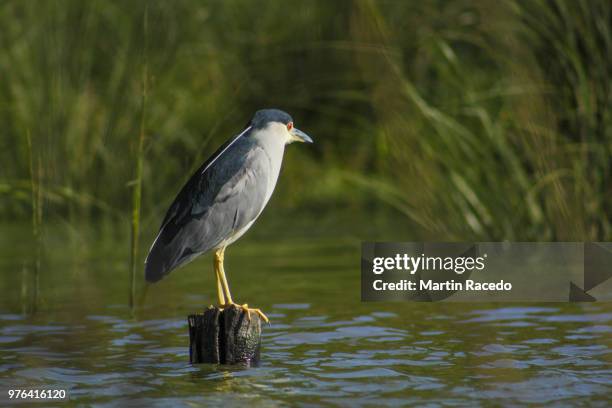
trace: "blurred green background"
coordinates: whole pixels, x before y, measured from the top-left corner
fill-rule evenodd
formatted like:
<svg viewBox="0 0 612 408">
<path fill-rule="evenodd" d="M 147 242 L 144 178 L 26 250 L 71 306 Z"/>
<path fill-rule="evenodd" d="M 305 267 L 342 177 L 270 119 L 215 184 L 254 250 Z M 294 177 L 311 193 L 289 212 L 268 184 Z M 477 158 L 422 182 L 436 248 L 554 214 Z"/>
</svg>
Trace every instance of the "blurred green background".
<svg viewBox="0 0 612 408">
<path fill-rule="evenodd" d="M 414 241 L 612 241 L 612 0 L 336 0 L 270 1 L 18 0 L 0 0 L 0 315 L 1 375 L 11 384 L 66 382 L 80 393 L 69 394 L 73 404 L 88 405 L 144 398 L 139 405 L 203 403 L 201 397 L 259 406 L 325 401 L 357 404 L 356 394 L 369 405 L 436 404 L 490 405 L 483 397 L 511 405 L 609 401 L 610 369 L 609 304 L 503 307 L 494 304 L 360 303 L 360 241 Z M 244 128 L 256 109 L 271 107 L 285 109 L 316 144 L 288 146 L 276 193 L 256 224 L 225 256 L 233 299 L 263 309 L 274 322 L 264 340 L 265 370 L 246 375 L 186 368 L 186 315 L 217 301 L 210 257 L 204 256 L 145 291 L 142 262 L 169 204 L 192 173 L 218 146 Z"/>
<path fill-rule="evenodd" d="M 63 222 L 77 227 L 81 222 L 106 220 L 143 229 L 147 239 L 154 234 L 166 208 L 193 170 L 226 139 L 240 131 L 257 108 L 276 107 L 291 112 L 297 126 L 313 136 L 317 144 L 309 148 L 290 146 L 271 210 L 277 214 L 332 215 L 354 210 L 364 212 L 389 210 L 415 227 L 405 232 L 406 239 L 473 240 L 612 240 L 612 136 L 610 75 L 612 71 L 611 6 L 610 0 L 506 1 L 471 0 L 445 1 L 63 1 L 4 1 L 0 3 L 0 216 L 4 223 L 30 220 L 35 236 L 48 222 Z"/>
</svg>

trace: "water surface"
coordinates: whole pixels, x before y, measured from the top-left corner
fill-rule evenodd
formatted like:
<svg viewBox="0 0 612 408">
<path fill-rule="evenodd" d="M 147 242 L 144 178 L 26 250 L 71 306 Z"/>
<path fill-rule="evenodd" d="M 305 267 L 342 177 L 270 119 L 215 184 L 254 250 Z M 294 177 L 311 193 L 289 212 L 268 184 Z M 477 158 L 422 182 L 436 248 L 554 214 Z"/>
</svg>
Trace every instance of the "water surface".
<svg viewBox="0 0 612 408">
<path fill-rule="evenodd" d="M 612 377 L 612 307 L 606 303 L 580 304 L 473 304 L 361 303 L 359 299 L 359 237 L 347 235 L 336 240 L 256 235 L 228 249 L 226 266 L 234 299 L 264 309 L 273 323 L 264 329 L 261 366 L 250 368 L 188 364 L 187 315 L 216 301 L 210 259 L 199 260 L 151 288 L 133 317 L 127 307 L 127 260 L 123 241 L 82 235 L 50 238 L 48 233 L 41 273 L 41 295 L 39 311 L 32 316 L 23 313 L 22 270 L 28 267 L 28 240 L 2 241 L 0 320 L 0 378 L 2 387 L 46 386 L 68 389 L 71 405 L 98 405 L 131 404 L 152 406 L 218 404 L 265 406 L 391 406 L 420 404 L 468 406 L 490 405 L 489 399 L 505 405 L 574 405 L 588 401 L 590 405 L 609 406 Z"/>
</svg>

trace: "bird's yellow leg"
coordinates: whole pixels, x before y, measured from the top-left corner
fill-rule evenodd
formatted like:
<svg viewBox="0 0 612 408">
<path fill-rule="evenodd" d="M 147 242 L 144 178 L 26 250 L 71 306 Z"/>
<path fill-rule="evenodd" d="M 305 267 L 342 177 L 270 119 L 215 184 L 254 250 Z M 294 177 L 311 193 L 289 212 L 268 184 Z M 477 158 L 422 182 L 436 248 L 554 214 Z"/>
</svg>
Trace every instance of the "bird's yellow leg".
<svg viewBox="0 0 612 408">
<path fill-rule="evenodd" d="M 218 269 L 218 274 L 220 278 L 223 291 L 224 295 L 224 302 L 220 305 L 230 305 L 234 304 L 229 289 L 229 285 L 228 285 L 224 270 L 224 253 L 225 247 L 215 250 L 215 261 L 217 265 Z"/>
<path fill-rule="evenodd" d="M 217 273 L 218 281 L 217 279 L 218 289 L 221 288 L 223 293 L 220 292 L 219 298 L 222 308 L 235 305 L 243 309 L 247 314 L 248 319 L 250 320 L 250 313 L 253 312 L 258 314 L 265 322 L 269 323 L 269 320 L 265 314 L 259 309 L 253 308 L 249 308 L 248 304 L 238 305 L 233 302 L 229 289 L 223 266 L 224 258 L 224 252 L 225 248 L 224 247 L 215 251 L 215 269 Z"/>
<path fill-rule="evenodd" d="M 225 298 L 222 285 L 219 267 L 219 263 L 216 254 L 213 260 L 213 265 L 216 277 L 216 280 L 218 296 L 219 304 L 224 306 L 225 302 Z"/>
</svg>

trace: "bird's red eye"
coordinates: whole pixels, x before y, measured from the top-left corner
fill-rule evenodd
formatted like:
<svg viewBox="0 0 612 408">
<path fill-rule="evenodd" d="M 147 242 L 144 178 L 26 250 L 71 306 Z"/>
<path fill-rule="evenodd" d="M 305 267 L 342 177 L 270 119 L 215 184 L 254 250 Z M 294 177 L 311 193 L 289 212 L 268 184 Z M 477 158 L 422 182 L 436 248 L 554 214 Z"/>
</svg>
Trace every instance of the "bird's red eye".
<svg viewBox="0 0 612 408">
<path fill-rule="evenodd" d="M 286 126 L 287 126 L 287 130 L 290 131 L 293 127 L 293 122 L 289 122 Z"/>
</svg>

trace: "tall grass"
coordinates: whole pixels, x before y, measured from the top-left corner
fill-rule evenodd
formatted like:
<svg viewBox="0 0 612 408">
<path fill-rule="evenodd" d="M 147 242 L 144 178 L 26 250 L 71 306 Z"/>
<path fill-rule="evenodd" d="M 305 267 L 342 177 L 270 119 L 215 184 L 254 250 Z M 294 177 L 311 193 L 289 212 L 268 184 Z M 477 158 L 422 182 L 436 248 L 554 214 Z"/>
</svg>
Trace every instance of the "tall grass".
<svg viewBox="0 0 612 408">
<path fill-rule="evenodd" d="M 551 89 L 545 100 L 551 114 L 553 136 L 556 140 L 557 155 L 554 159 L 562 162 L 567 176 L 557 189 L 563 189 L 568 193 L 563 198 L 567 206 L 567 211 L 582 222 L 580 234 L 584 239 L 593 240 L 612 236 L 612 87 L 612 4 L 607 2 L 580 0 L 579 1 L 535 2 L 522 1 L 515 4 L 515 11 L 521 22 L 523 40 L 531 42 L 534 57 L 542 72 L 543 78 Z"/>
<path fill-rule="evenodd" d="M 415 222 L 405 238 L 551 240 L 612 239 L 611 214 L 610 2 L 605 0 L 507 1 L 306 1 L 293 3 L 289 16 L 285 3 L 161 1 L 107 2 L 62 0 L 42 3 L 12 1 L 0 3 L 0 121 L 4 127 L 0 142 L 0 214 L 16 218 L 29 216 L 27 143 L 22 129 L 31 129 L 33 146 L 40 154 L 44 181 L 45 219 L 61 217 L 70 221 L 111 217 L 131 226 L 130 279 L 133 289 L 140 235 L 151 237 L 168 203 L 194 167 L 226 139 L 240 130 L 254 110 L 272 105 L 292 112 L 297 124 L 317 138 L 312 149 L 292 149 L 272 205 L 333 211 L 340 206 L 391 206 Z M 139 60 L 145 37 L 148 45 L 145 75 Z M 144 35 L 142 9 L 148 7 L 148 32 Z"/>
<path fill-rule="evenodd" d="M 491 7 L 488 3 L 449 2 L 442 11 L 439 20 L 409 38 L 399 26 L 390 26 L 390 14 L 385 15 L 378 2 L 362 2 L 355 18 L 362 39 L 378 50 L 379 58 L 365 57 L 359 62 L 369 77 L 377 77 L 377 87 L 385 89 L 375 104 L 381 126 L 376 131 L 383 150 L 386 166 L 379 177 L 348 176 L 372 191 L 424 227 L 429 237 L 440 239 L 511 240 L 596 240 L 611 236 L 610 203 L 610 164 L 611 154 L 609 74 L 612 70 L 609 55 L 610 6 L 600 2 L 519 2 Z M 406 25 L 418 24 L 405 12 Z M 479 18 L 492 20 L 473 25 Z"/>
<path fill-rule="evenodd" d="M 31 186 L 32 222 L 32 228 L 34 244 L 32 253 L 33 273 L 33 283 L 29 307 L 27 308 L 30 313 L 36 313 L 39 301 L 40 283 L 40 271 L 42 252 L 42 234 L 41 230 L 43 217 L 42 200 L 42 189 L 41 185 L 42 173 L 42 165 L 39 159 L 35 161 L 35 155 L 32 144 L 30 132 L 26 132 L 26 139 L 29 155 L 29 165 Z M 24 275 L 22 290 L 22 296 L 27 292 L 27 281 Z"/>
<path fill-rule="evenodd" d="M 133 310 L 136 294 L 136 287 L 137 265 L 140 230 L 140 222 L 142 198 L 142 183 L 144 156 L 144 150 L 146 115 L 147 94 L 148 82 L 148 62 L 147 58 L 148 46 L 147 42 L 148 22 L 148 8 L 145 6 L 143 18 L 143 37 L 144 41 L 143 52 L 142 77 L 142 95 L 141 104 L 140 127 L 135 159 L 136 165 L 136 174 L 133 183 L 131 237 L 129 292 L 129 307 Z"/>
</svg>

